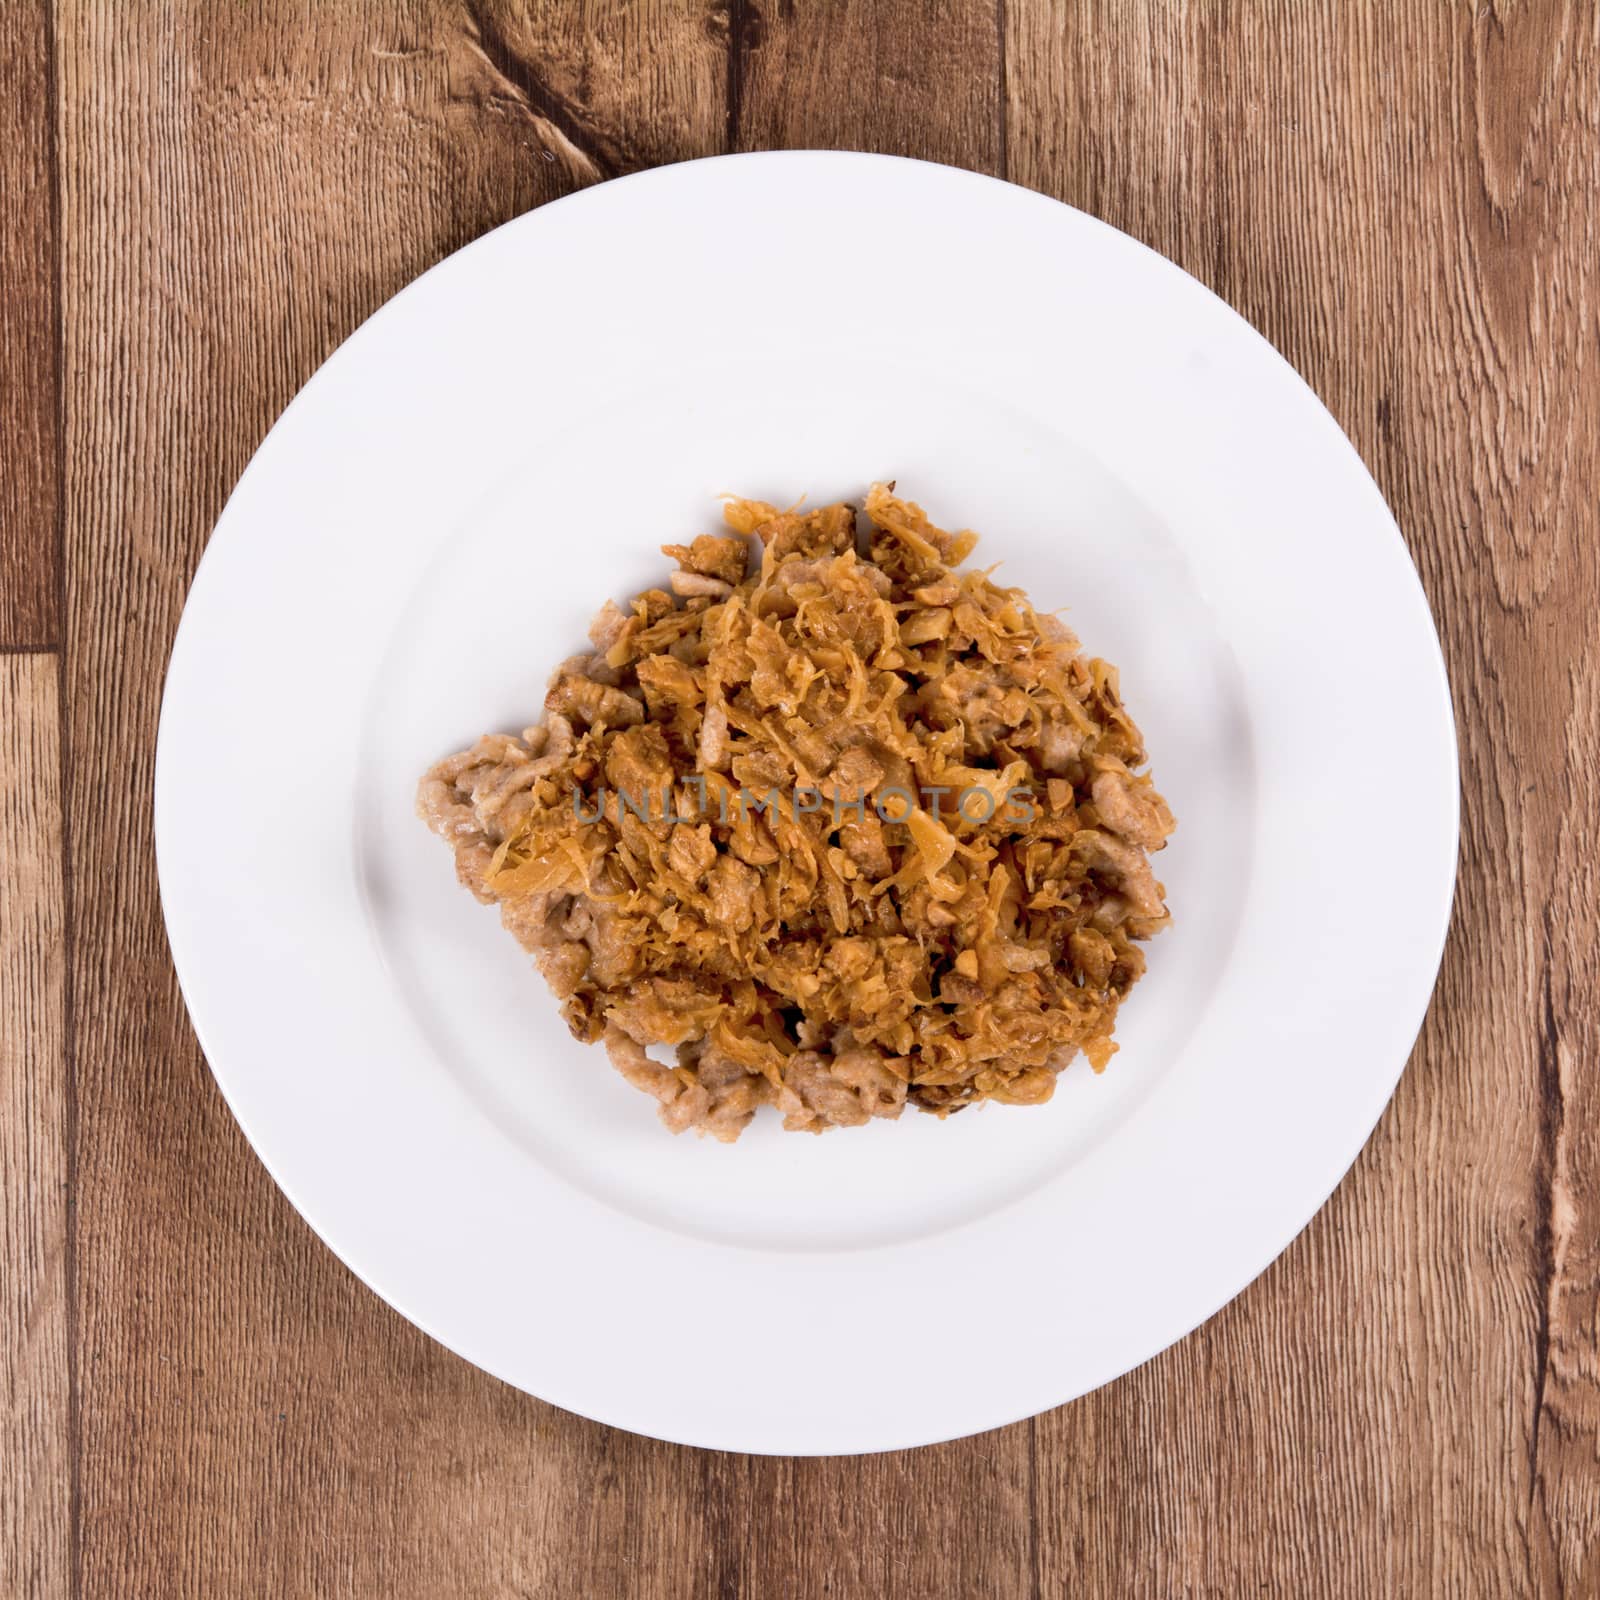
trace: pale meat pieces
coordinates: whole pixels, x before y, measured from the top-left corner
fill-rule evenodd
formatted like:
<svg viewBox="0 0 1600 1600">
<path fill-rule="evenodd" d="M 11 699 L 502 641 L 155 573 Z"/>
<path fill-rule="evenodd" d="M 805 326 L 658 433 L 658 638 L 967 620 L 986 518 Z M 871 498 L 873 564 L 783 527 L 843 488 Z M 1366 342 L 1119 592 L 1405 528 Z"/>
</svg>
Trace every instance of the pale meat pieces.
<svg viewBox="0 0 1600 1600">
<path fill-rule="evenodd" d="M 1109 1060 L 1117 1008 L 1145 968 L 1140 944 L 1169 920 L 1150 858 L 1174 828 L 1169 807 L 1140 769 L 1146 755 L 1109 665 L 1084 657 L 1066 626 L 980 573 L 957 571 L 976 539 L 934 527 L 920 508 L 879 484 L 867 495 L 864 555 L 850 505 L 803 513 L 735 499 L 724 510 L 731 533 L 663 547 L 679 570 L 624 608 L 607 601 L 589 631 L 594 652 L 564 661 L 551 681 L 544 721 L 519 738 L 493 734 L 433 767 L 418 787 L 418 813 L 454 850 L 459 878 L 534 956 L 577 1038 L 603 1044 L 621 1075 L 656 1099 L 666 1126 L 732 1140 L 765 1105 L 791 1130 L 814 1132 L 898 1116 L 906 1103 L 943 1115 L 986 1099 L 1025 1105 L 1049 1099 L 1057 1074 L 1081 1052 L 1098 1071 Z M 654 1045 L 674 1046 L 675 1066 L 650 1059 Z"/>
</svg>

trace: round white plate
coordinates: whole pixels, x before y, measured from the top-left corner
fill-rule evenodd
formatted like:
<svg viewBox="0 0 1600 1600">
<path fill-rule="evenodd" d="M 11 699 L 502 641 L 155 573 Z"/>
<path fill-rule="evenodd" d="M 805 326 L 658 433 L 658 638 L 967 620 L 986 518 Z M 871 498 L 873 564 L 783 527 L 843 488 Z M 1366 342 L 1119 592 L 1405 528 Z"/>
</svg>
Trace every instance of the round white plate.
<svg viewBox="0 0 1600 1600">
<path fill-rule="evenodd" d="M 497 230 L 424 275 L 352 336 L 289 407 L 239 482 L 197 575 L 173 652 L 160 728 L 155 804 L 160 881 L 174 956 L 198 1034 L 229 1103 L 272 1174 L 330 1247 L 399 1311 L 472 1362 L 560 1406 L 670 1441 L 778 1454 L 854 1452 L 927 1443 L 1006 1423 L 1079 1396 L 1161 1350 L 1241 1290 L 1304 1226 L 1356 1155 L 1391 1093 L 1423 1017 L 1448 921 L 1458 829 L 1451 704 L 1429 611 L 1397 530 L 1354 450 L 1302 380 L 1241 319 L 1183 272 L 1108 226 L 1033 193 L 949 168 L 859 155 L 799 153 L 733 157 L 653 171 L 576 194 Z M 1174 915 L 1119 1023 L 1120 1053 L 1101 1077 L 1075 1064 L 1045 1109 L 995 1107 L 800 1139 L 764 1115 L 735 1147 L 669 1135 L 598 1051 L 572 1042 L 531 963 L 454 881 L 450 854 L 411 814 L 416 777 L 438 756 L 537 716 L 548 669 L 579 645 L 596 606 L 660 579 L 659 544 L 715 528 L 723 490 L 784 502 L 856 496 L 882 477 L 983 542 L 977 557 L 1067 616 L 1090 651 L 1114 660 L 1180 828 L 1158 865 Z"/>
</svg>

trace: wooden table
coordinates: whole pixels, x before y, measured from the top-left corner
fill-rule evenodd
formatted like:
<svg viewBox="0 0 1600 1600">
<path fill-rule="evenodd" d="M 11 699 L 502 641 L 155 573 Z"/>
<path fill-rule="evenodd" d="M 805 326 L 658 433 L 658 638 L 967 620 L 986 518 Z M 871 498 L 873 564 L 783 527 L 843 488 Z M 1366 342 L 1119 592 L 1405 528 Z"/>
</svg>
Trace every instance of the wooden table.
<svg viewBox="0 0 1600 1600">
<path fill-rule="evenodd" d="M 590 0 L 584 4 L 11 0 L 0 12 L 0 1078 L 0 1595 L 107 1597 L 224 1596 L 1479 1596 L 1600 1595 L 1600 1109 L 1596 815 L 1600 793 L 1600 27 L 1593 0 L 1281 0 Z M 1248 316 L 1308 377 L 1363 452 L 1406 532 L 1446 645 L 1461 732 L 1465 813 L 1456 919 L 1435 1004 L 1397 1098 L 1334 1200 L 1274 1268 L 1197 1334 L 1107 1390 L 1029 1423 L 922 1452 L 835 1461 L 751 1459 L 671 1447 L 608 1430 L 507 1389 L 430 1343 L 349 1276 L 278 1195 L 222 1105 L 188 1027 L 165 947 L 151 855 L 151 766 L 162 671 L 191 573 L 231 485 L 282 406 L 343 336 L 415 274 L 490 227 L 571 189 L 649 164 L 737 149 L 811 145 L 897 151 L 999 173 L 1082 206 L 1173 257 Z M 1372 880 L 1373 940 L 1351 960 L 1384 960 L 1384 860 L 1407 848 L 1407 806 L 1376 771 L 1349 774 L 1351 868 Z M 1350 685 L 1382 715 L 1384 686 L 1361 676 L 1361 618 L 1350 618 Z"/>
</svg>

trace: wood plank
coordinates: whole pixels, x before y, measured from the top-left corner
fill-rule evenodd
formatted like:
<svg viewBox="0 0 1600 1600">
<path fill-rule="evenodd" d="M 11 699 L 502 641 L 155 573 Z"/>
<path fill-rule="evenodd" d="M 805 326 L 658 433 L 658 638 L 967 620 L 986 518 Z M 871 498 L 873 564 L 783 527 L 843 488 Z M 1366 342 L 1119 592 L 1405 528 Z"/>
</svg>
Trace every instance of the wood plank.
<svg viewBox="0 0 1600 1600">
<path fill-rule="evenodd" d="M 719 152 L 725 122 L 726 37 L 717 17 L 681 0 L 603 0 L 583 6 L 581 18 L 568 6 L 466 0 L 466 35 L 512 100 L 544 125 L 547 145 L 560 152 L 576 182 L 593 181 L 660 164 Z"/>
<path fill-rule="evenodd" d="M 598 4 L 564 10 L 412 2 L 372 10 L 306 4 L 133 6 L 64 0 L 57 6 L 67 390 L 68 718 L 75 763 L 67 800 L 75 844 L 74 958 L 85 1118 L 80 1145 L 77 1368 L 82 1381 L 82 1594 L 90 1600 L 138 1595 L 500 1596 L 556 1590 L 586 1573 L 585 1593 L 693 1594 L 706 1513 L 697 1472 L 670 1449 L 616 1435 L 505 1389 L 414 1331 L 354 1280 L 291 1212 L 244 1143 L 205 1071 L 172 978 L 157 901 L 148 822 L 155 716 L 164 663 L 190 574 L 233 480 L 280 408 L 340 339 L 408 279 L 477 233 L 619 165 L 718 150 L 725 133 L 722 54 L 695 6 Z"/>
<path fill-rule="evenodd" d="M 1415 554 L 1442 630 L 1462 732 L 1464 832 L 1455 924 L 1436 1003 L 1393 1107 L 1333 1202 L 1275 1268 L 1204 1329 L 1129 1379 L 1038 1423 L 1042 1592 L 1116 1590 L 1137 1573 L 1140 1592 L 1167 1594 L 1584 1594 L 1600 1589 L 1600 1373 L 1593 1328 L 1600 1269 L 1600 1086 L 1579 1065 L 1598 1060 L 1595 819 L 1600 812 L 1600 649 L 1597 640 L 1600 362 L 1595 335 L 1600 185 L 1595 11 L 1583 5 L 1440 7 L 1412 0 L 1381 13 L 1319 2 L 1289 24 L 1269 5 L 1176 8 L 1141 0 L 1008 5 L 1007 116 L 1010 175 L 1093 211 L 1178 259 L 1248 314 L 1312 381 L 1373 467 Z"/>
<path fill-rule="evenodd" d="M 728 8 L 736 49 L 729 63 L 729 148 L 738 149 L 791 148 L 845 148 L 915 156 L 990 172 L 1001 171 L 998 0 L 778 0 L 767 6 L 732 0 Z"/>
<path fill-rule="evenodd" d="M 51 655 L 0 655 L 0 1263 L 0 1562 L 0 1594 L 22 1597 L 66 1595 L 70 1581 L 70 1415 L 67 1287 L 68 1165 L 64 926 L 58 686 L 59 664 Z"/>
<path fill-rule="evenodd" d="M 0 9 L 0 277 L 0 395 L 5 396 L 5 415 L 0 424 L 0 649 L 52 647 L 59 637 L 58 406 L 56 355 L 55 233 L 50 163 L 53 139 L 49 51 L 48 0 L 19 0 Z"/>
<path fill-rule="evenodd" d="M 724 1510 L 718 1533 L 723 1594 L 766 1593 L 789 1595 L 1021 1595 L 1031 1592 L 1031 1424 L 1025 1424 L 921 1451 L 820 1462 L 712 1456 L 705 1467 L 708 1493 Z M 993 172 L 1000 169 L 999 30 L 996 5 L 968 0 L 906 0 L 870 5 L 854 0 L 818 4 L 734 5 L 731 10 L 730 144 L 735 148 L 834 147 L 917 155 Z"/>
</svg>

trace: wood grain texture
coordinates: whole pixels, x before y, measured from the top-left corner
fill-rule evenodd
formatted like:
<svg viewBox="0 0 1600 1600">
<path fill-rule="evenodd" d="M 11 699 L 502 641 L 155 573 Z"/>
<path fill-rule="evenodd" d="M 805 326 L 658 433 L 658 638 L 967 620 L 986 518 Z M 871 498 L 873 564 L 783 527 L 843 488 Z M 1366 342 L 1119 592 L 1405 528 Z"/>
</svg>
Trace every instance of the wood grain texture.
<svg viewBox="0 0 1600 1600">
<path fill-rule="evenodd" d="M 768 0 L 732 0 L 729 10 L 735 49 L 729 68 L 729 149 L 844 148 L 914 156 L 996 173 L 1001 161 L 1000 34 L 998 0 Z"/>
<path fill-rule="evenodd" d="M 383 7 L 80 4 L 57 7 L 66 368 L 67 728 L 73 760 L 68 795 L 76 894 L 72 964 L 80 1093 L 78 1311 L 82 1430 L 79 1593 L 85 1596 L 492 1596 L 560 1592 L 569 1574 L 592 1573 L 591 1593 L 618 1592 L 632 1562 L 660 1568 L 669 1593 L 691 1594 L 694 1571 L 661 1552 L 711 1548 L 695 1472 L 673 1470 L 663 1453 L 506 1391 L 413 1331 L 349 1277 L 275 1192 L 211 1085 L 186 1021 L 162 935 L 151 852 L 149 791 L 162 669 L 190 575 L 232 483 L 276 414 L 339 340 L 419 271 L 493 225 L 602 174 L 594 152 L 622 147 L 654 160 L 718 150 L 724 135 L 722 59 L 699 14 L 662 5 L 544 9 L 418 4 Z M 652 1515 L 624 1530 L 639 1495 Z M 584 115 L 562 106 L 587 83 Z"/>
<path fill-rule="evenodd" d="M 67 1281 L 68 1201 L 62 834 L 57 662 L 47 655 L 0 656 L 0 1596 L 42 1600 L 66 1593 L 70 1577 L 70 1416 Z"/>
<path fill-rule="evenodd" d="M 58 419 L 56 357 L 56 283 L 49 13 L 47 0 L 17 0 L 0 8 L 0 389 L 7 415 L 0 429 L 0 648 L 52 646 L 59 634 Z"/>
<path fill-rule="evenodd" d="M 0 1596 L 350 1596 L 1584 1596 L 1600 1593 L 1600 963 L 1595 817 L 1600 810 L 1600 14 L 1588 0 L 1367 6 L 1330 0 L 399 0 L 389 7 L 110 3 L 31 0 L 0 16 L 0 379 L 0 648 L 60 644 L 63 658 L 0 654 L 1 1315 L 0 1550 Z M 1415 555 L 1446 645 L 1462 735 L 1464 824 L 1458 912 L 1437 999 L 1401 1091 L 1351 1176 L 1288 1255 L 1212 1323 L 1134 1375 L 1036 1422 L 924 1451 L 843 1461 L 781 1461 L 685 1450 L 610 1431 L 510 1391 L 441 1350 L 371 1297 L 307 1231 L 249 1153 L 204 1069 L 171 974 L 154 887 L 148 805 L 160 678 L 188 580 L 230 486 L 276 414 L 339 340 L 408 279 L 492 225 L 573 188 L 644 165 L 728 149 L 800 144 L 899 151 L 1000 173 L 1083 206 L 1177 258 L 1258 324 L 1320 391 L 1374 469 Z"/>
<path fill-rule="evenodd" d="M 1600 1375 L 1596 1359 L 1600 1166 L 1596 1026 L 1595 816 L 1600 813 L 1600 663 L 1591 611 L 1600 592 L 1597 301 L 1600 284 L 1600 59 L 1593 6 L 1172 6 L 1144 2 L 1009 6 L 1006 54 L 1010 174 L 1093 211 L 1177 259 L 1250 317 L 1309 378 L 1372 466 L 1417 560 L 1445 642 L 1462 736 L 1464 827 L 1456 919 L 1434 1008 L 1394 1105 L 1334 1202 L 1253 1289 L 1191 1338 L 1123 1383 L 1039 1421 L 1040 1587 L 1173 1595 L 1590 1594 L 1600 1592 Z M 1116 1495 L 1083 1462 L 1117 1460 Z"/>
</svg>

